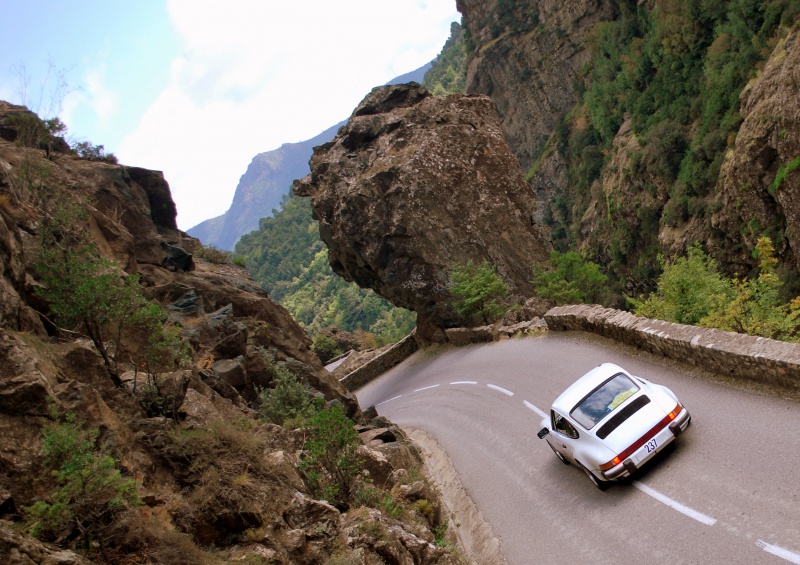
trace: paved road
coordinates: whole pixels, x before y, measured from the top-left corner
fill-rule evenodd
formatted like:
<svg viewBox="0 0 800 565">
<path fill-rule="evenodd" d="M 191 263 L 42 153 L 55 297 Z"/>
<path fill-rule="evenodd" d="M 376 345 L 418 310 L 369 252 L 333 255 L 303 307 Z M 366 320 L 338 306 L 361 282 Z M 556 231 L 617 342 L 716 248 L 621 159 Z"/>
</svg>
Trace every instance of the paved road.
<svg viewBox="0 0 800 565">
<path fill-rule="evenodd" d="M 720 384 L 602 339 L 575 333 L 555 333 L 537 337 L 446 350 L 436 355 L 422 350 L 357 393 L 361 407 L 376 406 L 379 414 L 404 427 L 420 428 L 436 438 L 450 457 L 467 492 L 499 538 L 508 565 L 571 563 L 614 564 L 783 564 L 800 562 L 800 404 Z M 584 372 L 605 361 L 614 362 L 637 374 L 670 387 L 693 414 L 691 427 L 637 476 L 604 492 L 598 491 L 578 469 L 560 463 L 545 443 L 536 437 L 542 416 L 556 396 Z"/>
</svg>

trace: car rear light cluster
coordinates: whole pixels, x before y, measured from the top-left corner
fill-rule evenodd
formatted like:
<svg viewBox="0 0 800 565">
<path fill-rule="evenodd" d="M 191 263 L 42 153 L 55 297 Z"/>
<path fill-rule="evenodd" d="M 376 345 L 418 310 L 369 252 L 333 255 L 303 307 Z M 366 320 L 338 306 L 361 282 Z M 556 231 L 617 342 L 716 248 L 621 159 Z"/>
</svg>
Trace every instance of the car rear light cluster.
<svg viewBox="0 0 800 565">
<path fill-rule="evenodd" d="M 606 471 L 618 465 L 628 457 L 638 450 L 642 446 L 665 427 L 671 423 L 680 413 L 684 409 L 680 403 L 655 426 L 652 428 L 640 438 L 621 453 L 606 463 L 600 465 L 599 468 L 602 471 Z"/>
</svg>

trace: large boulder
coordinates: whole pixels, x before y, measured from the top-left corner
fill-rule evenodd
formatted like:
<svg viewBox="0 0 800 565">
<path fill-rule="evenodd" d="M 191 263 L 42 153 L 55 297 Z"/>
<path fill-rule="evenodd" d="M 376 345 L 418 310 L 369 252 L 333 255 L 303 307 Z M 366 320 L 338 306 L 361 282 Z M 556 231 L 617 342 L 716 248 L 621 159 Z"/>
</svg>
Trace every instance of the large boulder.
<svg viewBox="0 0 800 565">
<path fill-rule="evenodd" d="M 448 290 L 450 268 L 455 263 L 490 261 L 515 295 L 531 295 L 531 266 L 547 258 L 551 248 L 547 231 L 534 220 L 533 193 L 524 178 L 518 162 L 507 145 L 493 102 L 486 96 L 461 96 L 433 97 L 419 84 L 377 87 L 361 103 L 333 141 L 315 149 L 309 176 L 293 185 L 297 195 L 311 197 L 315 218 L 319 220 L 320 236 L 329 248 L 329 260 L 334 271 L 345 279 L 374 290 L 395 304 L 417 312 L 419 329 L 455 327 L 465 322 L 454 310 Z"/>
</svg>

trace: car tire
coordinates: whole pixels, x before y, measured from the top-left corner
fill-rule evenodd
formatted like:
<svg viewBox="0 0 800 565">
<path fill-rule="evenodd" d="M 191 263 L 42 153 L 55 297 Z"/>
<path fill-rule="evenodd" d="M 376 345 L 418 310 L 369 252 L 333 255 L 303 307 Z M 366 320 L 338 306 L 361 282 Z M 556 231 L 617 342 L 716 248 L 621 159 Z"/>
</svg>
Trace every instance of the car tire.
<svg viewBox="0 0 800 565">
<path fill-rule="evenodd" d="M 581 465 L 582 470 L 583 470 L 589 479 L 599 490 L 604 491 L 611 486 L 611 482 L 598 479 L 595 475 L 588 470 L 585 466 Z"/>
<path fill-rule="evenodd" d="M 548 444 L 548 445 L 553 451 L 559 460 L 566 465 L 569 465 L 569 461 L 558 451 L 549 443 Z"/>
</svg>

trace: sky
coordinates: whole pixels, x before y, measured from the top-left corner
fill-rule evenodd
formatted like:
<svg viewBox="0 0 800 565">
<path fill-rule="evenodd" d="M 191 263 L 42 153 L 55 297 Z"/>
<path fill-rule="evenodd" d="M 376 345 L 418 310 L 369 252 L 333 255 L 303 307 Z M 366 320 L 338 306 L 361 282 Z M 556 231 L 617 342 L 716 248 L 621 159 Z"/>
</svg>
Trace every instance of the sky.
<svg viewBox="0 0 800 565">
<path fill-rule="evenodd" d="M 433 60 L 449 37 L 450 23 L 461 20 L 453 0 L 7 0 L 0 0 L 0 99 L 27 106 L 45 119 L 58 115 L 68 128 L 67 141 L 87 141 L 115 154 L 121 164 L 163 171 L 178 209 L 178 226 L 184 230 L 227 211 L 239 180 L 256 154 L 311 138 L 348 117 L 370 90 Z"/>
</svg>

